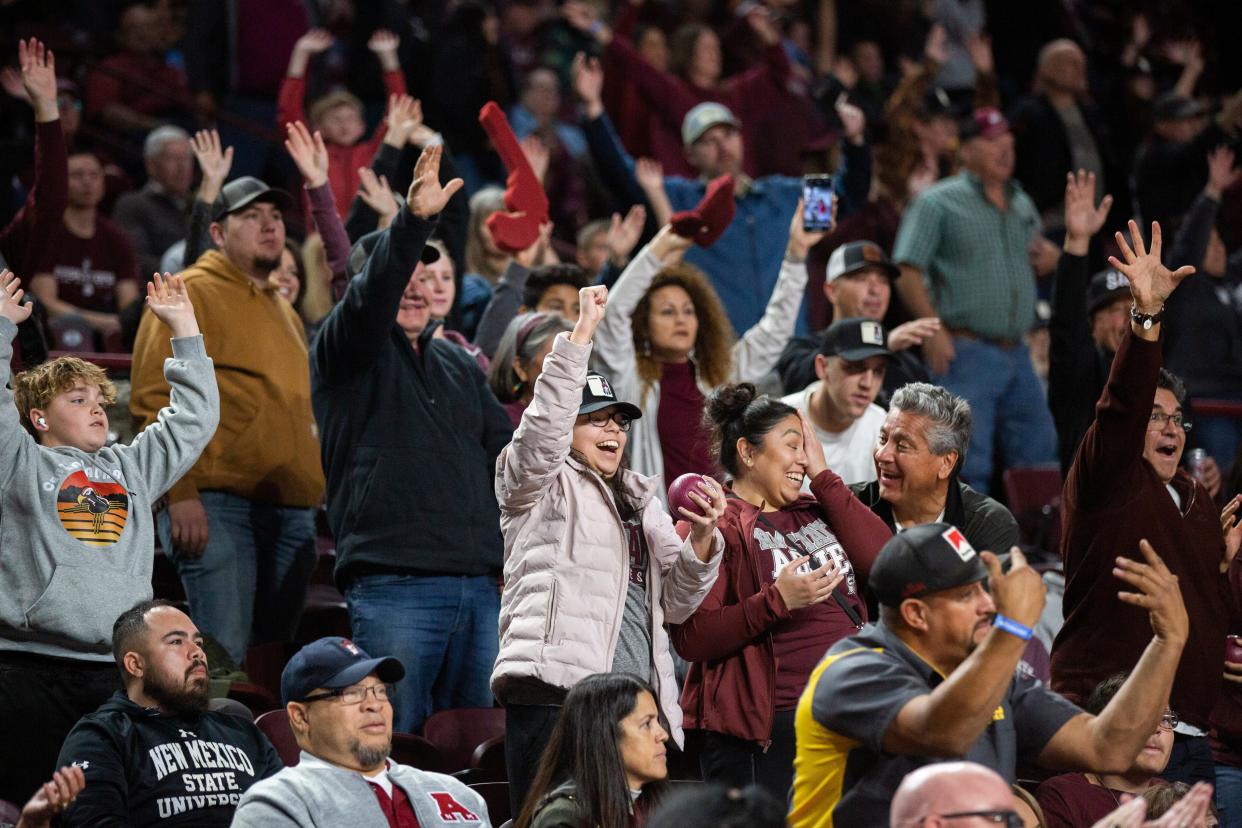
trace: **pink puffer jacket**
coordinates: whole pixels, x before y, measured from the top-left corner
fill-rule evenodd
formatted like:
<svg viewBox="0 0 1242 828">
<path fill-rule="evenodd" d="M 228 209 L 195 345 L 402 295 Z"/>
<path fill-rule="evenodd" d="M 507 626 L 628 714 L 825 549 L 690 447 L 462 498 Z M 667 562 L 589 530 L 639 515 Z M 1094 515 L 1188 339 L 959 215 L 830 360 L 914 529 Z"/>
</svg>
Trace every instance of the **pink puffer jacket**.
<svg viewBox="0 0 1242 828">
<path fill-rule="evenodd" d="M 624 528 L 604 479 L 568 455 L 591 347 L 576 345 L 563 333 L 557 337 L 534 389 L 534 397 L 511 441 L 498 457 L 495 488 L 505 545 L 504 586 L 501 605 L 499 652 L 492 677 L 493 688 L 503 679 L 528 676 L 567 690 L 590 674 L 609 671 L 619 634 L 628 582 L 628 550 Z M 688 540 L 683 543 L 656 493 L 654 479 L 623 470 L 625 488 L 641 506 L 643 530 L 650 550 L 649 596 L 659 596 L 651 605 L 652 641 L 658 700 L 677 745 L 682 746 L 681 714 L 665 623 L 679 624 L 691 616 L 716 581 L 724 539 L 716 531 L 710 562 L 700 562 Z"/>
</svg>

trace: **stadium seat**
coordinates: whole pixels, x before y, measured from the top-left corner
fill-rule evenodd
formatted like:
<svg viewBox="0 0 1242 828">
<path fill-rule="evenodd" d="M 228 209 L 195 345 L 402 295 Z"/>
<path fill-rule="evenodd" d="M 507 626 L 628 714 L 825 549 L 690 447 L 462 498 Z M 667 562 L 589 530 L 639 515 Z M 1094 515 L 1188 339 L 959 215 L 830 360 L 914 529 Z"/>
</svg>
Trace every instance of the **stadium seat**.
<svg viewBox="0 0 1242 828">
<path fill-rule="evenodd" d="M 306 604 L 295 636 L 297 640 L 307 642 L 330 636 L 351 637 L 351 627 L 347 607 L 343 596 L 334 586 L 319 584 L 312 584 L 308 587 Z"/>
<path fill-rule="evenodd" d="M 425 738 L 412 734 L 394 732 L 392 738 L 391 758 L 397 762 L 422 770 L 442 773 L 446 773 L 446 764 L 443 756 L 437 747 Z"/>
<path fill-rule="evenodd" d="M 269 738 L 285 767 L 292 767 L 298 765 L 300 758 L 300 752 L 290 725 L 287 712 L 283 709 L 277 709 L 263 714 L 257 717 L 255 721 L 256 726 Z"/>
<path fill-rule="evenodd" d="M 504 748 L 505 744 L 504 736 L 500 735 L 487 740 L 476 748 L 471 758 L 470 767 L 473 772 L 470 781 L 472 785 L 483 782 L 492 782 L 507 781 L 507 767 Z"/>
<path fill-rule="evenodd" d="M 280 706 L 276 697 L 264 687 L 247 682 L 233 681 L 230 685 L 227 697 L 247 707 L 256 716 L 276 709 Z"/>
<path fill-rule="evenodd" d="M 490 821 L 494 826 L 501 820 L 508 820 L 513 816 L 509 798 L 509 786 L 507 782 L 483 782 L 472 784 L 468 786 L 482 797 L 487 806 Z"/>
<path fill-rule="evenodd" d="M 430 716 L 423 724 L 422 735 L 440 750 L 449 769 L 453 772 L 467 768 L 476 749 L 488 740 L 505 734 L 505 714 L 502 708 L 462 708 L 438 711 Z"/>
<path fill-rule="evenodd" d="M 1052 553 L 1058 553 L 1061 530 L 1060 504 L 1063 485 L 1059 467 L 1053 465 L 1049 466 L 1018 467 L 1007 469 L 1002 475 L 1008 507 L 1018 522 L 1023 542 Z"/>
<path fill-rule="evenodd" d="M 266 689 L 275 699 L 280 700 L 280 681 L 282 672 L 291 657 L 301 648 L 301 644 L 290 642 L 271 642 L 253 646 L 248 649 L 243 661 L 242 668 L 253 684 Z"/>
</svg>

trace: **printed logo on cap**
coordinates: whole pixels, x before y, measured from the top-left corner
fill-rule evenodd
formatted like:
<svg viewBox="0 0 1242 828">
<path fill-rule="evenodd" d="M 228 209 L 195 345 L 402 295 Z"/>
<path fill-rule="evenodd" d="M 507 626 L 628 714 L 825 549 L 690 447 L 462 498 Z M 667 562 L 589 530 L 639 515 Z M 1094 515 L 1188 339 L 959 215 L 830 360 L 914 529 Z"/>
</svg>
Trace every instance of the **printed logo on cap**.
<svg viewBox="0 0 1242 828">
<path fill-rule="evenodd" d="M 942 536 L 964 562 L 970 560 L 976 556 L 976 552 L 968 541 L 958 528 L 952 527 L 942 533 Z"/>
<path fill-rule="evenodd" d="M 1128 287 L 1128 282 L 1122 273 L 1116 270 L 1108 270 L 1105 275 L 1105 286 L 1108 291 L 1117 290 Z"/>
<path fill-rule="evenodd" d="M 881 262 L 883 259 L 883 255 L 879 248 L 873 245 L 867 244 L 862 247 L 862 257 L 865 261 L 872 262 Z"/>
<path fill-rule="evenodd" d="M 612 398 L 615 396 L 608 382 L 605 378 L 598 376 L 589 376 L 587 379 L 587 384 L 593 396 L 600 396 Z"/>
<path fill-rule="evenodd" d="M 339 645 L 341 648 L 351 655 L 356 656 L 361 655 L 361 651 L 353 642 L 348 639 L 342 639 Z"/>
<path fill-rule="evenodd" d="M 880 324 L 872 321 L 865 321 L 860 324 L 860 338 L 863 343 L 884 347 L 883 331 Z"/>
</svg>

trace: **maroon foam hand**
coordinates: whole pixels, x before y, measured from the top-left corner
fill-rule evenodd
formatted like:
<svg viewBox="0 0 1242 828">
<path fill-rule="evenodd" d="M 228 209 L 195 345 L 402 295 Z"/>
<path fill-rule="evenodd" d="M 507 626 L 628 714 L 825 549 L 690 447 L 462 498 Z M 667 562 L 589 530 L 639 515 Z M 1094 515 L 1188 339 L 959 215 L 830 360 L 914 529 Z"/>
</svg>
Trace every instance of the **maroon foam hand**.
<svg viewBox="0 0 1242 828">
<path fill-rule="evenodd" d="M 504 252 L 515 254 L 530 247 L 538 239 L 540 227 L 548 221 L 549 203 L 540 183 L 525 156 L 502 110 L 493 102 L 489 102 L 480 110 L 479 121 L 495 147 L 508 172 L 504 197 L 506 212 L 495 212 L 485 222 L 496 246 Z"/>
<path fill-rule="evenodd" d="M 671 217 L 670 222 L 676 234 L 692 240 L 698 245 L 705 248 L 714 244 L 725 231 L 733 219 L 735 211 L 734 190 L 734 181 L 731 175 L 726 174 L 712 180 L 707 187 L 704 197 L 693 210 L 677 212 Z"/>
</svg>

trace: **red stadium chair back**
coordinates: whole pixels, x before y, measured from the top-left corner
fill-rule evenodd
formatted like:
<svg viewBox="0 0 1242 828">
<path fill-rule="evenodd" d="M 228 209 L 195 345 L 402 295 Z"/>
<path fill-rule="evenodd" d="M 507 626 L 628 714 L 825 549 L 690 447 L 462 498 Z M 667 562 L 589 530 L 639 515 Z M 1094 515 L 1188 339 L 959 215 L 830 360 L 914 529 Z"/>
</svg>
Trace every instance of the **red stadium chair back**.
<svg viewBox="0 0 1242 828">
<path fill-rule="evenodd" d="M 474 783 L 493 781 L 507 781 L 507 764 L 505 758 L 505 737 L 501 735 L 485 741 L 476 748 L 471 759 L 470 767 L 476 773 L 471 777 Z"/>
<path fill-rule="evenodd" d="M 1008 507 L 1018 522 L 1024 542 L 1053 553 L 1059 553 L 1061 526 L 1060 506 L 1063 483 L 1059 468 L 1055 466 L 1012 467 L 1004 472 L 1003 479 Z"/>
<path fill-rule="evenodd" d="M 488 740 L 504 734 L 505 730 L 504 710 L 500 708 L 461 708 L 439 711 L 432 714 L 423 724 L 422 735 L 439 748 L 450 771 L 457 771 L 469 767 L 471 758 L 478 747 Z"/>
<path fill-rule="evenodd" d="M 296 766 L 300 759 L 300 752 L 290 725 L 286 710 L 280 709 L 261 714 L 255 721 L 256 726 L 266 735 L 276 750 L 282 762 L 288 767 Z"/>
<path fill-rule="evenodd" d="M 446 764 L 442 753 L 433 743 L 422 737 L 412 734 L 394 732 L 392 738 L 391 758 L 396 762 L 422 770 L 440 773 L 446 773 Z"/>
</svg>

